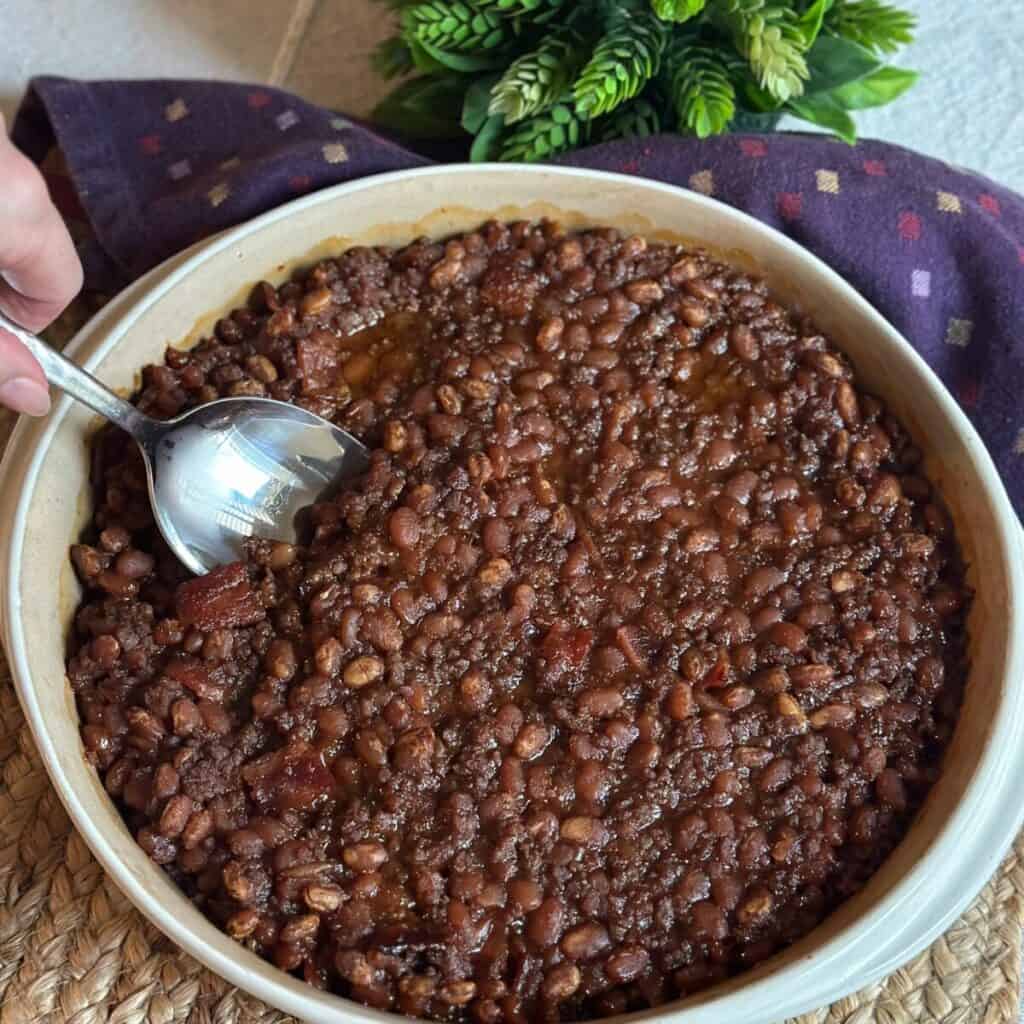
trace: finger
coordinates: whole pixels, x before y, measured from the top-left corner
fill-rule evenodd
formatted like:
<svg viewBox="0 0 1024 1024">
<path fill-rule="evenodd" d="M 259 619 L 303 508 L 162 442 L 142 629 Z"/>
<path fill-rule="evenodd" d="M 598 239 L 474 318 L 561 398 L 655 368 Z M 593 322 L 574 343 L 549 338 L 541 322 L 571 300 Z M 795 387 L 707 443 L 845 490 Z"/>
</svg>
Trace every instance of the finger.
<svg viewBox="0 0 1024 1024">
<path fill-rule="evenodd" d="M 82 283 L 82 268 L 68 231 L 50 198 L 44 181 L 36 167 L 4 137 L 0 137 L 0 284 L 0 305 L 11 317 L 31 330 L 40 330 L 53 320 L 80 290 Z"/>
<path fill-rule="evenodd" d="M 47 216 L 40 225 L 32 229 L 32 236 L 19 244 L 18 251 L 5 258 L 4 241 L 0 237 L 0 308 L 19 324 L 35 332 L 42 330 L 58 316 L 82 288 L 82 268 L 67 229 L 55 209 L 51 207 L 53 216 Z"/>
<path fill-rule="evenodd" d="M 50 406 L 49 392 L 42 369 L 24 345 L 12 335 L 0 328 L 0 404 L 19 412 L 37 416 L 46 414 Z"/>
</svg>

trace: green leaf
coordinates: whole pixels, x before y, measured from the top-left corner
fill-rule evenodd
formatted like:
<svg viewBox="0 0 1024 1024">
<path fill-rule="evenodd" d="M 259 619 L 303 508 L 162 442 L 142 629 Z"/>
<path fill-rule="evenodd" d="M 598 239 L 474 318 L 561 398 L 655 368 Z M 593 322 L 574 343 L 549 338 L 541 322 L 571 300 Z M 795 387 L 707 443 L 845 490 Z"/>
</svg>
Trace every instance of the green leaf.
<svg viewBox="0 0 1024 1024">
<path fill-rule="evenodd" d="M 849 114 L 831 97 L 823 95 L 816 95 L 790 100 L 785 108 L 797 117 L 829 130 L 844 141 L 852 145 L 856 142 L 856 126 Z"/>
<path fill-rule="evenodd" d="M 735 86 L 729 74 L 729 68 L 719 49 L 710 45 L 676 45 L 670 52 L 670 60 L 675 65 L 668 87 L 676 114 L 678 131 L 682 134 L 691 134 L 703 139 L 726 130 L 735 113 Z"/>
<path fill-rule="evenodd" d="M 510 38 L 510 31 L 506 22 L 496 13 L 476 10 L 459 0 L 422 0 L 417 4 L 403 8 L 401 13 L 402 35 L 408 43 L 416 42 L 435 60 L 451 70 L 465 73 L 502 65 L 505 59 L 495 52 Z"/>
<path fill-rule="evenodd" d="M 916 71 L 892 67 L 883 67 L 877 71 L 858 80 L 839 87 L 828 94 L 835 99 L 839 105 L 848 110 L 857 110 L 886 105 L 893 101 L 915 84 L 919 77 Z"/>
<path fill-rule="evenodd" d="M 797 29 L 803 38 L 805 48 L 810 48 L 817 38 L 822 27 L 825 15 L 833 5 L 834 0 L 815 0 L 798 18 L 796 24 Z"/>
<path fill-rule="evenodd" d="M 536 24 L 543 24 L 559 14 L 560 9 L 568 0 L 471 0 L 472 6 L 480 10 L 497 12 L 507 17 L 529 20 Z"/>
<path fill-rule="evenodd" d="M 474 135 L 479 132 L 488 116 L 488 109 L 490 102 L 491 89 L 498 80 L 498 75 L 492 74 L 482 76 L 471 83 L 465 94 L 462 110 L 461 121 L 463 128 L 469 133 Z"/>
<path fill-rule="evenodd" d="M 492 91 L 489 111 L 493 114 L 502 114 L 510 125 L 540 112 L 558 100 L 568 87 L 586 56 L 583 40 L 571 29 L 550 33 L 536 49 L 527 51 L 511 63 Z"/>
<path fill-rule="evenodd" d="M 829 30 L 874 51 L 886 53 L 893 53 L 902 45 L 912 41 L 917 20 L 914 14 L 879 0 L 837 0 L 826 18 L 826 25 Z"/>
<path fill-rule="evenodd" d="M 445 50 L 420 38 L 419 44 L 428 55 L 439 65 L 450 70 L 462 73 L 471 73 L 500 67 L 508 57 L 498 52 L 475 54 L 466 54 Z"/>
<path fill-rule="evenodd" d="M 793 10 L 788 6 L 765 6 L 764 0 L 717 0 L 711 12 L 714 24 L 731 38 L 737 51 L 747 60 L 759 86 L 781 103 L 803 94 L 809 73 L 805 57 L 806 45 L 804 33 Z"/>
<path fill-rule="evenodd" d="M 575 112 L 579 117 L 590 119 L 606 114 L 638 94 L 647 82 L 658 74 L 668 35 L 667 27 L 650 13 L 630 15 L 627 10 L 598 42 L 590 59 L 583 68 L 573 87 Z"/>
<path fill-rule="evenodd" d="M 695 17 L 704 10 L 707 0 L 651 0 L 651 7 L 655 14 L 664 21 L 679 23 L 685 22 Z"/>
<path fill-rule="evenodd" d="M 405 74 L 413 69 L 413 56 L 409 46 L 400 36 L 394 36 L 383 40 L 377 45 L 371 55 L 371 64 L 380 76 L 386 79 L 395 78 Z"/>
<path fill-rule="evenodd" d="M 444 65 L 437 61 L 426 51 L 418 40 L 411 38 L 407 42 L 415 69 L 425 74 L 446 71 Z"/>
<path fill-rule="evenodd" d="M 874 73 L 882 66 L 880 61 L 867 49 L 849 40 L 830 35 L 821 35 L 807 54 L 807 63 L 811 74 L 805 89 L 806 94 L 826 92 Z"/>
<path fill-rule="evenodd" d="M 560 103 L 538 115 L 519 123 L 504 140 L 499 159 L 505 161 L 536 161 L 573 147 L 589 137 L 590 122 L 579 117 L 570 105 L 572 98 L 568 93 Z"/>
<path fill-rule="evenodd" d="M 447 139 L 463 137 L 460 116 L 465 82 L 453 76 L 444 78 L 420 77 L 402 83 L 378 104 L 373 113 L 374 121 L 408 139 Z"/>
<path fill-rule="evenodd" d="M 622 105 L 610 114 L 603 117 L 596 122 L 597 139 L 602 142 L 622 138 L 641 138 L 658 134 L 661 130 L 661 119 L 658 109 L 645 98 L 639 97 Z"/>
<path fill-rule="evenodd" d="M 759 113 L 768 113 L 777 111 L 781 107 L 781 102 L 760 86 L 751 76 L 749 72 L 735 76 L 739 91 L 750 110 Z"/>
<path fill-rule="evenodd" d="M 486 118 L 476 135 L 469 154 L 471 162 L 483 162 L 497 159 L 500 153 L 502 133 L 504 128 L 504 118 L 500 115 L 494 115 Z"/>
</svg>

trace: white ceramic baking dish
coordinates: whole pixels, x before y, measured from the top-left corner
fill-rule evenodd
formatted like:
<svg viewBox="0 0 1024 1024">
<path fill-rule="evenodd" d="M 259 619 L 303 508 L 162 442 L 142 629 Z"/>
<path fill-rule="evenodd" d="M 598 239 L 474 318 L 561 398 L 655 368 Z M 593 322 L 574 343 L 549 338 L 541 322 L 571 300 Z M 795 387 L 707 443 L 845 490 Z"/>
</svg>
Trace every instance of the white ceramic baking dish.
<svg viewBox="0 0 1024 1024">
<path fill-rule="evenodd" d="M 906 839 L 865 889 L 804 940 L 748 974 L 698 996 L 637 1017 L 690 1024 L 764 1024 L 824 1005 L 893 970 L 931 942 L 968 904 L 1003 857 L 1024 816 L 1018 781 L 1024 773 L 1024 563 L 1018 522 L 987 453 L 965 416 L 914 350 L 851 286 L 797 245 L 759 222 L 703 196 L 650 181 L 584 170 L 464 165 L 389 174 L 318 192 L 265 215 L 165 264 L 105 308 L 77 337 L 68 351 L 108 384 L 125 391 L 134 387 L 142 364 L 161 359 L 165 344 L 186 344 L 242 299 L 251 281 L 283 278 L 292 265 L 353 244 L 397 244 L 422 234 L 438 236 L 471 228 L 485 219 L 555 216 L 570 225 L 609 224 L 657 238 L 693 240 L 765 274 L 778 296 L 809 311 L 852 357 L 863 383 L 885 398 L 929 454 L 929 466 L 952 509 L 977 595 L 970 621 L 972 667 L 963 713 L 940 779 Z M 89 515 L 87 439 L 96 422 L 87 412 L 62 398 L 46 420 L 19 423 L 4 459 L 0 505 L 3 638 L 24 710 L 49 773 L 76 826 L 106 870 L 155 925 L 211 969 L 269 1003 L 309 1021 L 383 1021 L 385 1015 L 304 985 L 250 953 L 207 922 L 136 845 L 82 753 L 73 698 L 64 675 L 64 641 L 79 592 L 66 552 Z"/>
</svg>

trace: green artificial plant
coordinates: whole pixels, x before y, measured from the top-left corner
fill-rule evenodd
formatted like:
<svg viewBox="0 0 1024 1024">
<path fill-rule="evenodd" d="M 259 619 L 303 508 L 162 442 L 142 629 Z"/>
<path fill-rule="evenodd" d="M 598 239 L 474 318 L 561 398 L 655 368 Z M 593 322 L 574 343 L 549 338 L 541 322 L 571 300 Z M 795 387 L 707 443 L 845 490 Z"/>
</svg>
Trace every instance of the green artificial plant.
<svg viewBox="0 0 1024 1024">
<path fill-rule="evenodd" d="M 400 29 L 374 53 L 374 67 L 382 76 L 404 79 L 374 111 L 378 124 L 410 140 L 466 140 L 471 160 L 537 161 L 589 142 L 673 131 L 702 138 L 733 130 L 771 131 L 784 113 L 808 121 L 851 143 L 857 138 L 851 111 L 891 103 L 915 82 L 917 73 L 887 64 L 887 57 L 913 37 L 914 15 L 879 0 L 495 0 L 383 0 L 396 11 Z"/>
</svg>

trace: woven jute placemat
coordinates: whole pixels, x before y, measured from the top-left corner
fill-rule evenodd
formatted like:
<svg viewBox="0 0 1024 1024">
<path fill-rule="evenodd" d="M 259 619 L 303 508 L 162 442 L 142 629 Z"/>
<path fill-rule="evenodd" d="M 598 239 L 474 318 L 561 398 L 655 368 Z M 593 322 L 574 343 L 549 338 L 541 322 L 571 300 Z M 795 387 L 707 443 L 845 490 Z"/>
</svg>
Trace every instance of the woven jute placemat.
<svg viewBox="0 0 1024 1024">
<path fill-rule="evenodd" d="M 271 1024 L 294 1020 L 232 986 L 204 968 L 149 924 L 109 879 L 73 827 L 48 778 L 15 695 L 9 672 L 0 650 L 0 1024 L 178 1024 Z M 1018 1020 L 1021 976 L 1021 928 L 1024 921 L 1024 836 L 969 910 L 932 947 L 882 982 L 786 1024 L 1009 1024 Z M 0 411 L 0 452 L 9 433 L 12 417 Z"/>
</svg>

